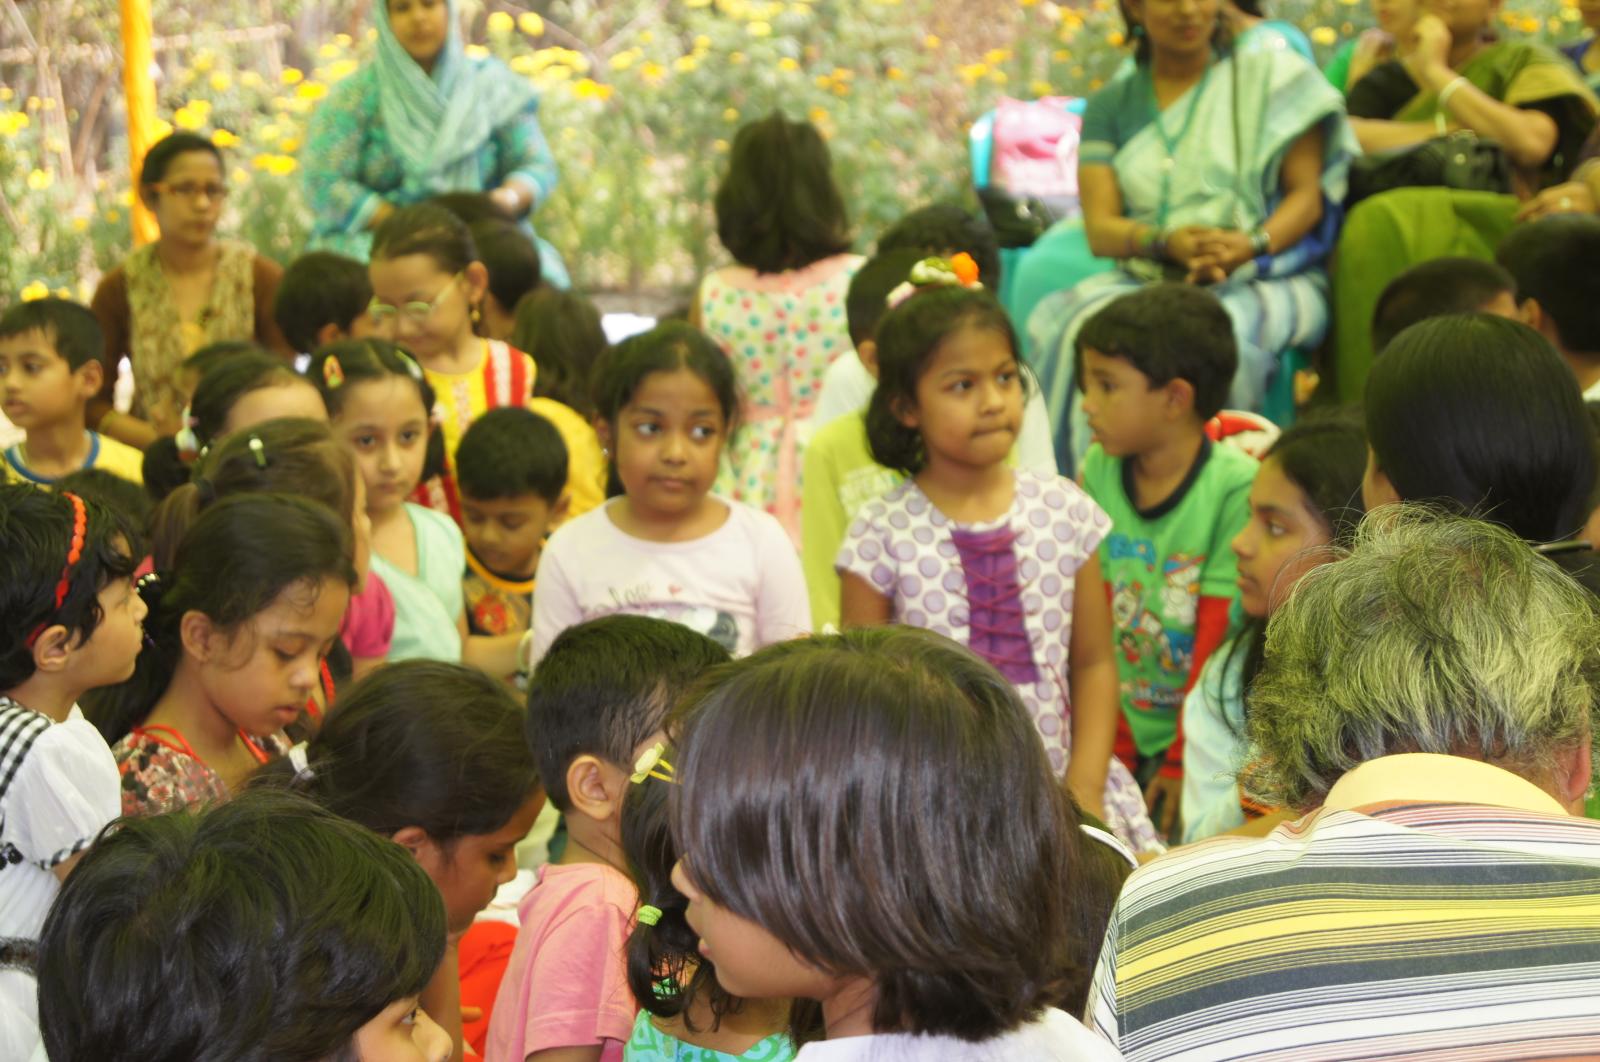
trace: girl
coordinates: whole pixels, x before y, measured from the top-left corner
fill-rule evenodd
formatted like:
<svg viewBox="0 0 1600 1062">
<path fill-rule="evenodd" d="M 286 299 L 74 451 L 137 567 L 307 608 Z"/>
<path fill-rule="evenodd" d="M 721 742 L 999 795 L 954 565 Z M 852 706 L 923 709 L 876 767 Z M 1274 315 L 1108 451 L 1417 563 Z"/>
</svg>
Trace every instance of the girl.
<svg viewBox="0 0 1600 1062">
<path fill-rule="evenodd" d="M 153 814 L 224 798 L 254 769 L 287 749 L 282 729 L 298 719 L 317 684 L 322 661 L 334 643 L 354 579 L 349 531 L 326 506 L 282 494 L 243 494 L 206 506 L 180 540 L 172 565 L 140 580 L 140 591 L 148 605 L 147 646 L 130 681 L 109 690 L 90 716 L 112 745 L 122 776 L 122 808 L 127 815 Z"/>
<path fill-rule="evenodd" d="M 221 153 L 209 139 L 179 131 L 154 144 L 145 156 L 139 179 L 139 196 L 155 215 L 161 233 L 157 240 L 139 249 L 101 281 L 91 303 L 106 336 L 106 365 L 114 369 L 125 355 L 131 360 L 136 388 L 135 416 L 112 411 L 116 371 L 107 372 L 102 392 L 90 405 L 90 426 L 143 450 L 160 435 L 177 433 L 184 404 L 176 377 L 182 359 L 210 341 L 254 339 L 286 359 L 294 355 L 275 323 L 271 311 L 282 269 L 246 244 L 218 239 L 215 231 L 229 192 Z"/>
<path fill-rule="evenodd" d="M 32 963 L 46 914 L 82 852 L 119 813 L 117 770 L 104 738 L 85 720 L 76 702 L 89 689 L 125 680 L 132 673 L 140 647 L 145 608 L 130 582 L 135 565 L 121 521 L 113 512 L 68 491 L 46 492 L 29 485 L 0 486 L 0 687 L 0 950 L 8 959 L 0 964 L 0 1058 L 41 1058 Z"/>
<path fill-rule="evenodd" d="M 1189 843 L 1242 827 L 1260 811 L 1247 803 L 1235 779 L 1243 766 L 1247 745 L 1244 736 L 1247 707 L 1244 695 L 1262 665 L 1267 620 L 1308 570 L 1336 558 L 1338 547 L 1348 546 L 1362 517 L 1361 485 L 1367 446 L 1359 424 L 1350 419 L 1305 420 L 1288 429 L 1267 452 L 1250 491 L 1251 520 L 1231 542 L 1238 559 L 1239 608 L 1244 626 L 1207 660 L 1183 707 L 1186 733 L 1182 801 L 1183 843 Z M 1266 816 L 1251 827 L 1251 832 L 1278 824 L 1283 814 Z"/>
<path fill-rule="evenodd" d="M 967 644 L 1015 684 L 1031 709 L 1053 766 L 1075 798 L 1139 853 L 1161 851 L 1134 779 L 1111 753 L 1118 709 L 1110 616 L 1096 548 L 1110 526 L 1107 516 L 1072 482 L 1012 469 L 1005 463 L 1019 430 L 1024 399 L 1013 329 L 998 303 L 975 285 L 976 267 L 963 255 L 953 262 L 930 258 L 914 267 L 911 281 L 889 296 L 896 303 L 877 329 L 879 382 L 867 412 L 868 441 L 875 461 L 911 478 L 859 513 L 838 555 L 842 619 L 846 627 L 899 622 L 932 629 Z"/>
<path fill-rule="evenodd" d="M 843 200 L 832 175 L 830 153 L 817 128 L 807 121 L 791 122 L 777 112 L 740 129 L 732 144 L 728 171 L 715 196 L 718 236 L 737 264 L 709 274 L 700 285 L 693 320 L 702 324 L 735 365 L 745 403 L 741 413 L 749 431 L 729 455 L 730 496 L 774 513 L 797 543 L 800 535 L 799 438 L 813 411 L 825 370 L 833 359 L 852 348 L 843 306 L 850 281 L 865 259 L 849 252 L 852 240 Z"/>
<path fill-rule="evenodd" d="M 784 1029 L 789 1023 L 789 1000 L 741 1000 L 730 996 L 717 982 L 714 966 L 698 954 L 696 934 L 683 919 L 687 901 L 670 880 L 679 855 L 671 837 L 668 811 L 671 773 L 659 744 L 637 765 L 645 770 L 634 775 L 621 815 L 621 841 L 631 874 L 639 888 L 641 907 L 627 949 L 629 985 L 642 1008 L 623 1056 L 626 1062 L 733 1062 L 738 1059 L 787 1062 L 793 1058 L 796 1048 Z"/>
<path fill-rule="evenodd" d="M 538 371 L 534 394 L 554 399 L 587 416 L 592 416 L 588 385 L 594 364 L 609 345 L 600 314 L 594 303 L 580 295 L 542 286 L 530 292 L 515 305 L 515 318 L 510 337 L 512 345 L 527 352 L 536 360 Z"/>
<path fill-rule="evenodd" d="M 374 296 L 369 312 L 377 335 L 403 344 L 420 364 L 438 400 L 438 427 L 443 440 L 444 465 L 439 479 L 427 478 L 412 500 L 462 520 L 453 477 L 454 454 L 468 425 L 487 410 L 507 405 L 522 405 L 544 415 L 547 411 L 531 401 L 537 369 L 532 357 L 502 342 L 477 335 L 489 275 L 477 253 L 466 224 L 443 207 L 425 203 L 399 209 L 374 234 L 370 271 Z M 562 433 L 570 453 L 587 454 L 596 448 L 592 428 L 570 411 L 550 417 Z M 575 481 L 568 477 L 575 505 L 599 503 L 596 487 L 585 484 L 582 470 Z"/>
<path fill-rule="evenodd" d="M 451 1033 L 457 1059 L 462 1052 L 461 995 L 458 944 L 475 919 L 517 871 L 512 849 L 528 834 L 546 799 L 522 729 L 524 712 L 504 684 L 467 668 L 428 661 L 410 661 L 383 668 L 351 690 L 308 744 L 295 746 L 288 758 L 264 766 L 250 784 L 288 787 L 406 847 L 432 878 L 444 900 L 450 942 L 444 960 L 420 998 L 421 1006 Z"/>
<path fill-rule="evenodd" d="M 770 515 L 711 493 L 720 455 L 737 419 L 737 395 L 732 366 L 710 338 L 685 323 L 667 323 L 618 345 L 602 360 L 594 392 L 601 430 L 624 494 L 563 526 L 548 542 L 539 563 L 532 630 L 532 660 L 537 661 L 562 629 L 599 615 L 623 612 L 667 618 L 707 634 L 736 655 L 809 631 L 809 607 L 798 559 L 782 528 Z"/>
<path fill-rule="evenodd" d="M 290 417 L 327 421 L 326 411 L 315 387 L 285 362 L 258 351 L 235 354 L 207 368 L 195 388 L 183 418 L 183 427 L 176 434 L 158 439 L 144 452 L 143 481 L 157 502 L 190 478 L 192 461 L 220 438 L 271 419 Z"/>
<path fill-rule="evenodd" d="M 318 383 L 336 432 L 351 445 L 364 486 L 373 544 L 372 566 L 394 598 L 395 614 L 389 660 L 424 658 L 468 663 L 501 678 L 517 672 L 520 635 L 468 637 L 462 587 L 466 551 L 460 530 L 448 517 L 406 500 L 432 471 L 442 466 L 442 442 L 430 420 L 435 395 L 422 368 L 400 347 L 379 338 L 334 343 L 315 354 L 309 377 Z"/>
<path fill-rule="evenodd" d="M 1056 782 L 1026 708 L 993 668 L 928 630 L 892 627 L 791 641 L 734 664 L 684 712 L 671 804 L 672 834 L 681 855 L 671 880 L 688 902 L 685 916 L 723 989 L 747 999 L 811 999 L 820 1002 L 827 1041 L 802 1047 L 799 1060 L 1106 1060 L 1121 1057 L 1059 1006 L 1087 986 L 1074 924 L 1081 839 L 1069 799 Z"/>
</svg>

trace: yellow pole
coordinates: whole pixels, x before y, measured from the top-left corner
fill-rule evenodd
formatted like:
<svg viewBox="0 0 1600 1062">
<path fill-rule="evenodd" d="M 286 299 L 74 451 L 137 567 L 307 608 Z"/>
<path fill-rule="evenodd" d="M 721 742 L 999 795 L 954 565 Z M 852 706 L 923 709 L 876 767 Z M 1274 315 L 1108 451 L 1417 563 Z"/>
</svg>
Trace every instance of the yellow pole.
<svg viewBox="0 0 1600 1062">
<path fill-rule="evenodd" d="M 124 85 L 127 104 L 127 122 L 133 190 L 131 214 L 133 242 L 136 246 L 154 241 L 160 235 L 156 220 L 139 196 L 138 175 L 146 152 L 153 142 L 158 121 L 155 86 L 152 74 L 154 64 L 150 0 L 120 0 L 121 23 L 124 58 Z"/>
</svg>

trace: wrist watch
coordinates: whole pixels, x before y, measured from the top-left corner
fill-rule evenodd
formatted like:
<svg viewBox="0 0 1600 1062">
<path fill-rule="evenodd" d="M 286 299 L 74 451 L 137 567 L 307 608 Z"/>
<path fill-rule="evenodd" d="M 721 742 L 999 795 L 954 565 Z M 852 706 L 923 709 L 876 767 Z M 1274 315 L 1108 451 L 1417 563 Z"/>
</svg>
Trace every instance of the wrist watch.
<svg viewBox="0 0 1600 1062">
<path fill-rule="evenodd" d="M 1250 235 L 1252 250 L 1255 257 L 1261 257 L 1271 253 L 1271 237 L 1263 225 L 1255 228 Z"/>
</svg>

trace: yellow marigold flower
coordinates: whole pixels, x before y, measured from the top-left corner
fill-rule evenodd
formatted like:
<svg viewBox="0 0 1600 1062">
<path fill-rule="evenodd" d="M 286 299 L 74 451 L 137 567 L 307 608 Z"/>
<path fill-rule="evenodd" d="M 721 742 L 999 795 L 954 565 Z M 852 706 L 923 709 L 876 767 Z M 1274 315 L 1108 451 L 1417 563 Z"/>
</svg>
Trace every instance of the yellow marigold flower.
<svg viewBox="0 0 1600 1062">
<path fill-rule="evenodd" d="M 1113 30 L 1106 35 L 1106 42 L 1115 47 L 1121 47 L 1125 42 L 1125 37 L 1122 31 L 1118 30 Z"/>
<path fill-rule="evenodd" d="M 769 37 L 772 33 L 772 28 L 769 22 L 762 20 L 754 20 L 747 24 L 747 32 L 754 37 Z"/>
<path fill-rule="evenodd" d="M 173 122 L 179 129 L 192 132 L 201 129 L 206 123 L 205 114 L 190 104 L 186 104 L 174 113 Z"/>
<path fill-rule="evenodd" d="M 325 84 L 315 81 L 304 81 L 296 89 L 296 95 L 300 100 L 313 101 L 319 100 L 327 95 L 328 90 Z"/>
<path fill-rule="evenodd" d="M 304 79 L 304 75 L 302 71 L 297 68 L 289 67 L 283 70 L 280 75 L 280 80 L 283 85 L 296 85 Z"/>
<path fill-rule="evenodd" d="M 545 28 L 545 23 L 541 16 L 533 12 L 524 12 L 516 18 L 518 27 L 526 36 L 535 37 L 543 35 Z"/>
<path fill-rule="evenodd" d="M 48 287 L 43 282 L 35 280 L 24 287 L 20 293 L 21 301 L 34 301 L 48 297 L 50 293 Z"/>
<path fill-rule="evenodd" d="M 740 112 L 735 108 L 729 106 L 723 113 L 724 120 L 730 122 L 734 122 L 738 120 L 740 116 Z"/>
<path fill-rule="evenodd" d="M 9 101 L 14 98 L 14 90 L 7 86 L 0 86 L 0 101 Z"/>
<path fill-rule="evenodd" d="M 697 52 L 704 52 L 710 50 L 713 41 L 707 36 L 703 34 L 696 36 L 693 43 L 694 50 Z"/>
<path fill-rule="evenodd" d="M 81 216 L 72 218 L 71 225 L 74 231 L 80 233 L 86 231 L 90 223 L 88 218 Z"/>
<path fill-rule="evenodd" d="M 741 65 L 748 61 L 748 57 L 741 51 L 734 51 L 729 54 L 728 60 L 731 65 Z"/>
<path fill-rule="evenodd" d="M 56 289 L 55 294 L 58 297 L 64 299 L 69 299 L 73 296 L 71 290 L 65 286 L 61 286 Z"/>
<path fill-rule="evenodd" d="M 53 174 L 46 170 L 36 168 L 30 171 L 26 180 L 27 186 L 34 191 L 42 191 L 48 189 L 53 183 Z"/>
<path fill-rule="evenodd" d="M 941 38 L 934 34 L 930 33 L 924 36 L 923 42 L 924 46 L 929 49 L 936 49 L 940 47 L 942 43 Z"/>
<path fill-rule="evenodd" d="M 508 13 L 504 11 L 494 11 L 487 16 L 486 27 L 489 33 L 501 35 L 509 34 L 515 27 L 515 19 Z"/>
<path fill-rule="evenodd" d="M 292 156 L 277 154 L 264 154 L 256 156 L 252 163 L 256 169 L 265 171 L 277 176 L 284 176 L 294 172 L 297 167 L 297 162 Z"/>
<path fill-rule="evenodd" d="M 653 85 L 659 84 L 664 79 L 666 71 L 664 67 L 652 61 L 648 61 L 640 66 L 640 76 L 647 83 Z"/>
<path fill-rule="evenodd" d="M 29 111 L 35 111 L 40 109 L 42 102 L 40 98 L 36 96 L 29 96 L 25 103 L 25 109 Z"/>
<path fill-rule="evenodd" d="M 713 142 L 713 147 L 716 152 L 721 153 L 728 151 L 729 147 L 729 141 L 719 138 Z"/>
<path fill-rule="evenodd" d="M 676 59 L 673 64 L 674 69 L 681 73 L 690 73 L 697 69 L 699 61 L 694 55 L 684 55 Z"/>
<path fill-rule="evenodd" d="M 334 41 L 341 49 L 347 49 L 351 47 L 353 43 L 353 39 L 349 34 L 343 33 L 339 33 L 334 36 Z"/>
<path fill-rule="evenodd" d="M 819 89 L 828 90 L 833 83 L 833 80 L 830 75 L 822 74 L 814 77 L 814 82 Z"/>
<path fill-rule="evenodd" d="M 1537 18 L 1529 17 L 1524 17 L 1519 24 L 1519 28 L 1525 33 L 1536 33 L 1540 27 L 1540 23 Z"/>
<path fill-rule="evenodd" d="M 299 137 L 293 136 L 281 138 L 278 144 L 279 150 L 284 153 L 291 154 L 297 153 L 301 146 L 301 141 Z"/>
<path fill-rule="evenodd" d="M 808 119 L 814 124 L 820 126 L 826 123 L 829 119 L 829 115 L 827 111 L 819 106 L 813 106 L 808 112 Z"/>
<path fill-rule="evenodd" d="M 581 99 L 593 99 L 603 101 L 609 99 L 612 95 L 614 90 L 612 86 L 599 83 L 589 78 L 584 78 L 575 83 L 574 88 L 575 95 Z"/>
<path fill-rule="evenodd" d="M 608 64 L 611 69 L 617 71 L 623 71 L 629 69 L 639 57 L 639 53 L 632 48 L 618 53 L 610 58 Z"/>
<path fill-rule="evenodd" d="M 472 45 L 467 45 L 463 50 L 466 55 L 473 58 L 484 58 L 488 57 L 489 53 L 488 49 L 483 46 L 474 44 Z"/>
<path fill-rule="evenodd" d="M 232 77 L 225 72 L 218 71 L 212 73 L 209 79 L 209 83 L 213 90 L 219 92 L 226 92 L 232 85 Z"/>
<path fill-rule="evenodd" d="M 258 72 L 253 70 L 249 70 L 242 72 L 239 76 L 239 82 L 242 87 L 253 90 L 261 88 L 264 84 L 264 80 Z"/>
<path fill-rule="evenodd" d="M 337 57 L 340 52 L 338 45 L 330 41 L 320 46 L 317 53 L 319 58 L 326 59 L 331 59 Z M 494 17 L 490 15 L 491 23 Z"/>
<path fill-rule="evenodd" d="M 201 49 L 191 58 L 191 66 L 195 71 L 203 73 L 212 69 L 215 62 L 215 55 L 208 49 Z"/>
<path fill-rule="evenodd" d="M 155 123 L 154 128 L 152 132 L 154 140 L 159 140 L 172 133 L 175 130 L 171 123 L 159 118 Z"/>
<path fill-rule="evenodd" d="M 1004 85 L 1008 80 L 1008 76 L 1004 70 L 996 69 L 990 72 L 988 76 L 990 81 L 995 84 Z"/>
<path fill-rule="evenodd" d="M 998 65 L 1008 60 L 1011 53 L 1006 49 L 997 48 L 987 51 L 983 57 L 985 62 L 991 65 Z"/>
<path fill-rule="evenodd" d="M 535 72 L 538 65 L 533 55 L 524 54 L 513 57 L 509 64 L 511 69 L 516 73 L 526 76 Z"/>
<path fill-rule="evenodd" d="M 14 138 L 22 130 L 28 127 L 32 123 L 29 117 L 25 112 L 13 111 L 0 113 L 0 136 L 9 139 Z"/>
<path fill-rule="evenodd" d="M 227 129 L 218 129 L 213 131 L 211 138 L 213 144 L 220 149 L 226 149 L 235 146 L 240 143 L 240 138 Z"/>
<path fill-rule="evenodd" d="M 548 68 L 541 73 L 540 77 L 551 82 L 559 82 L 571 80 L 574 71 L 572 67 L 557 65 Z"/>
<path fill-rule="evenodd" d="M 1040 79 L 1035 79 L 1030 82 L 1029 89 L 1030 93 L 1036 97 L 1045 97 L 1053 94 L 1053 86 L 1047 81 Z"/>
<path fill-rule="evenodd" d="M 779 70 L 786 72 L 793 72 L 798 70 L 800 65 L 796 60 L 791 57 L 786 56 L 779 59 L 777 66 Z"/>
<path fill-rule="evenodd" d="M 1052 54 L 1052 59 L 1057 62 L 1065 62 L 1071 60 L 1071 52 L 1066 49 L 1057 49 Z"/>
<path fill-rule="evenodd" d="M 906 76 L 905 72 L 897 66 L 891 66 L 886 69 L 885 75 L 889 81 L 902 81 Z"/>
<path fill-rule="evenodd" d="M 1338 39 L 1338 34 L 1332 27 L 1324 26 L 1319 26 L 1312 29 L 1309 35 L 1311 41 L 1317 44 L 1327 46 L 1336 43 Z"/>
<path fill-rule="evenodd" d="M 324 80 L 329 83 L 334 83 L 344 79 L 359 70 L 359 64 L 355 59 L 345 58 L 336 61 L 329 65 L 323 73 Z"/>
<path fill-rule="evenodd" d="M 121 212 L 115 209 L 111 209 L 104 212 L 102 216 L 109 223 L 113 224 L 118 223 L 121 219 Z"/>
<path fill-rule="evenodd" d="M 956 74 L 964 83 L 971 85 L 975 83 L 990 71 L 985 63 L 973 63 L 957 67 Z"/>
</svg>

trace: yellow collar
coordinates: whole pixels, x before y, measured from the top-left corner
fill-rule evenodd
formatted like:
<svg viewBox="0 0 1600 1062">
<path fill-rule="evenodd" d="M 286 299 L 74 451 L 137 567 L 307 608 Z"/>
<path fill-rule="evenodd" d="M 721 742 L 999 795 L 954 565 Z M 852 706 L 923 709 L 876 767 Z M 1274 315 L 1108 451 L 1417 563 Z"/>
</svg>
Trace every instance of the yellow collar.
<svg viewBox="0 0 1600 1062">
<path fill-rule="evenodd" d="M 1362 764 L 1342 776 L 1329 791 L 1323 807 L 1332 810 L 1347 810 L 1378 804 L 1412 801 L 1473 804 L 1520 809 L 1544 814 L 1566 816 L 1569 812 L 1553 797 L 1529 781 L 1501 768 L 1479 761 L 1448 755 L 1412 753 L 1388 755 Z"/>
</svg>

